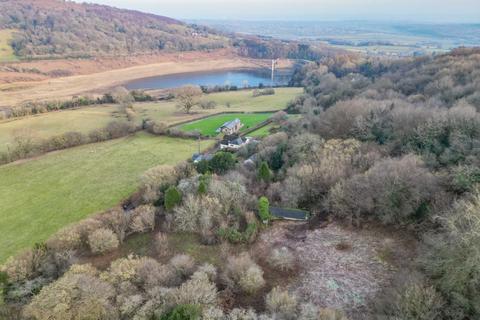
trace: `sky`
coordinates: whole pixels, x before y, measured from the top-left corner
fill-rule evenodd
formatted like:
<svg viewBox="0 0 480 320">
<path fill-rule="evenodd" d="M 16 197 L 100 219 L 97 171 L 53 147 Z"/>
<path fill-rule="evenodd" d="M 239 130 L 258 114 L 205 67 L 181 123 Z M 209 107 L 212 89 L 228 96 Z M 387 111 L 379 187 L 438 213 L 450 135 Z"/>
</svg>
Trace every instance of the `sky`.
<svg viewBox="0 0 480 320">
<path fill-rule="evenodd" d="M 452 22 L 461 23 L 480 22 L 480 0 L 86 0 L 84 1 L 110 5 L 121 8 L 133 9 L 162 15 L 184 20 L 191 19 L 210 19 L 249 20 L 293 20 L 297 21 L 308 20 L 359 20 L 433 22 Z"/>
</svg>

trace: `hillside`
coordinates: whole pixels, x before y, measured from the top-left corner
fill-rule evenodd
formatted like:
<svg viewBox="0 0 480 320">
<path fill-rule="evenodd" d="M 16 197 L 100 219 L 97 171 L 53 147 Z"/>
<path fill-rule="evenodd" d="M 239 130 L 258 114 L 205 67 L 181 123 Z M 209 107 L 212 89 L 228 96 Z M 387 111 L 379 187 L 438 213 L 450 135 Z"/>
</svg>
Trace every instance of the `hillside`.
<svg viewBox="0 0 480 320">
<path fill-rule="evenodd" d="M 37 58 L 56 57 L 87 57 L 116 54 L 121 55 L 162 51 L 175 51 L 204 50 L 224 47 L 228 43 L 228 39 L 204 27 L 190 26 L 170 18 L 129 10 L 119 9 L 107 6 L 58 0 L 0 0 L 0 29 L 9 29 L 14 30 L 12 39 L 10 41 L 15 53 L 19 57 L 33 57 Z"/>
</svg>

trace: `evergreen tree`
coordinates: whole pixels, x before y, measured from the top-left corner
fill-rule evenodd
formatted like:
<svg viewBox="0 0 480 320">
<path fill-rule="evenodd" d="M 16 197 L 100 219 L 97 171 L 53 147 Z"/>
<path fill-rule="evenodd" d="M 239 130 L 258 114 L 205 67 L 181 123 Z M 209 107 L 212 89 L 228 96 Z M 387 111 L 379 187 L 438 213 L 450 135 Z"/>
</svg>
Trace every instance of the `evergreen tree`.
<svg viewBox="0 0 480 320">
<path fill-rule="evenodd" d="M 206 181 L 201 180 L 199 184 L 198 190 L 198 194 L 206 194 L 207 192 L 207 186 L 205 182 Z"/>
<path fill-rule="evenodd" d="M 262 180 L 267 183 L 271 181 L 272 175 L 272 174 L 267 162 L 263 161 L 258 171 L 258 179 L 261 180 Z"/>
<path fill-rule="evenodd" d="M 269 202 L 267 198 L 265 197 L 261 197 L 258 202 L 258 209 L 259 215 L 261 220 L 265 222 L 265 221 L 269 221 L 271 218 L 271 216 L 269 210 Z"/>
<path fill-rule="evenodd" d="M 164 205 L 167 210 L 171 210 L 172 209 L 178 204 L 181 202 L 182 198 L 181 192 L 174 186 L 171 186 L 166 190 L 165 195 Z"/>
<path fill-rule="evenodd" d="M 209 168 L 215 173 L 219 174 L 223 174 L 230 170 L 234 168 L 236 163 L 236 158 L 232 153 L 220 151 L 218 151 L 209 162 Z"/>
</svg>

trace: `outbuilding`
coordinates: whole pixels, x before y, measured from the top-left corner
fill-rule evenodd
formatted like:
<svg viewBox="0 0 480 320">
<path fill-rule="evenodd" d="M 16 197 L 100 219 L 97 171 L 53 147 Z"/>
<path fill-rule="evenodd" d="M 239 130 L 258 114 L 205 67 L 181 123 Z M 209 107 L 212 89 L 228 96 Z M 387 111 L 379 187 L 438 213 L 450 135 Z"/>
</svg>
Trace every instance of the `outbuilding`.
<svg viewBox="0 0 480 320">
<path fill-rule="evenodd" d="M 271 215 L 276 218 L 288 220 L 299 221 L 304 221 L 308 220 L 309 216 L 310 215 L 308 211 L 297 209 L 286 208 L 274 207 L 270 206 L 269 208 L 270 212 Z"/>
</svg>

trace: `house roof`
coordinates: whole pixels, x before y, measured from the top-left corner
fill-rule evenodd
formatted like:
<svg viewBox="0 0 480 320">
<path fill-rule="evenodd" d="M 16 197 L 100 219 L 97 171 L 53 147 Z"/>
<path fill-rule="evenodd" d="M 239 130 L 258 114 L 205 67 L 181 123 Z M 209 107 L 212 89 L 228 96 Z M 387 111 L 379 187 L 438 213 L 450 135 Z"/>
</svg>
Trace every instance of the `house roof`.
<svg viewBox="0 0 480 320">
<path fill-rule="evenodd" d="M 247 143 L 247 139 L 240 137 L 236 137 L 238 138 L 230 139 L 223 139 L 221 142 L 221 144 L 226 145 L 232 144 L 233 145 L 239 145 L 237 146 L 243 145 L 246 141 Z"/>
<path fill-rule="evenodd" d="M 275 207 L 270 207 L 270 213 L 275 217 L 290 220 L 307 220 L 309 215 L 309 212 L 302 210 L 298 209 L 294 209 Z"/>
<path fill-rule="evenodd" d="M 213 157 L 213 155 L 211 154 L 200 154 L 196 153 L 192 156 L 192 160 L 195 162 L 199 162 L 203 160 L 207 160 L 208 161 L 212 159 Z"/>
<path fill-rule="evenodd" d="M 215 131 L 219 132 L 224 128 L 232 129 L 236 127 L 235 126 L 241 123 L 240 119 L 236 118 L 236 119 L 229 121 L 226 122 Z"/>
</svg>

